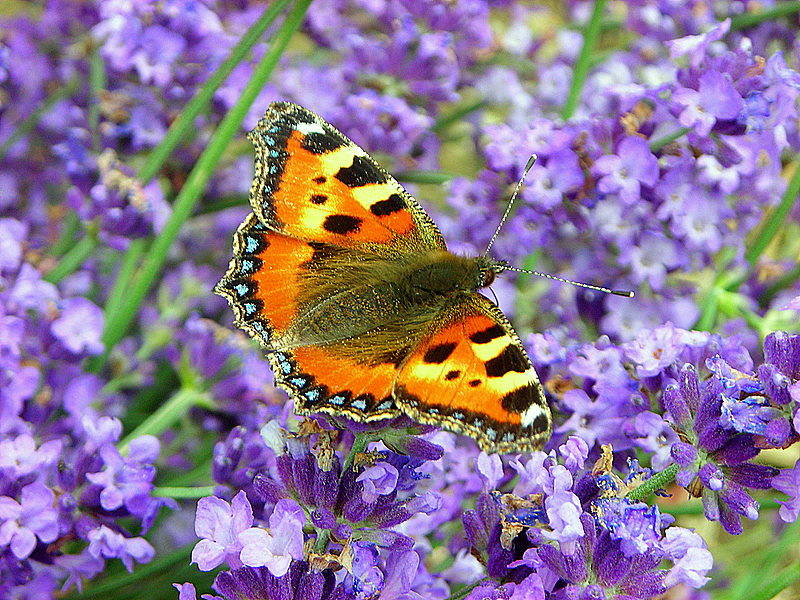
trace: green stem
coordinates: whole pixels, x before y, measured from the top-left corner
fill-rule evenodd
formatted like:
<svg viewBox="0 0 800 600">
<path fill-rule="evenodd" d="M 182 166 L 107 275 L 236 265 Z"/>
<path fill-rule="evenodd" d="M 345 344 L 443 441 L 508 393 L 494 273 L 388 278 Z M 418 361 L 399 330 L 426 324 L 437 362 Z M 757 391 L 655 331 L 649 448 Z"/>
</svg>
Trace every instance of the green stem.
<svg viewBox="0 0 800 600">
<path fill-rule="evenodd" d="M 167 259 L 169 250 L 176 238 L 183 224 L 192 213 L 228 144 L 238 131 L 250 107 L 270 77 L 279 59 L 293 35 L 301 24 L 311 0 L 298 0 L 276 34 L 272 45 L 258 64 L 237 102 L 225 116 L 211 138 L 206 148 L 199 158 L 173 203 L 172 212 L 161 232 L 155 239 L 130 289 L 117 312 L 106 316 L 109 320 L 103 339 L 107 349 L 111 349 L 124 337 L 135 318 L 142 303 L 158 277 Z"/>
<path fill-rule="evenodd" d="M 483 99 L 479 99 L 455 108 L 453 111 L 439 117 L 431 128 L 431 132 L 440 133 L 465 117 L 470 114 L 487 106 L 488 102 Z"/>
<path fill-rule="evenodd" d="M 769 214 L 758 230 L 755 238 L 745 253 L 745 257 L 751 265 L 755 264 L 764 251 L 779 232 L 794 204 L 800 196 L 800 160 L 796 160 L 792 166 L 794 171 L 780 202 Z"/>
<path fill-rule="evenodd" d="M 190 471 L 183 471 L 179 474 L 168 478 L 166 482 L 172 485 L 164 487 L 182 487 L 186 484 L 190 484 L 209 481 L 211 478 L 210 474 L 212 466 L 212 457 L 208 456 L 199 464 Z M 210 446 L 207 452 L 211 452 Z"/>
<path fill-rule="evenodd" d="M 98 45 L 91 49 L 89 60 L 89 85 L 91 93 L 88 117 L 89 129 L 92 135 L 95 146 L 99 148 L 100 136 L 99 132 L 100 110 L 100 94 L 107 86 L 107 76 L 103 59 Z"/>
<path fill-rule="evenodd" d="M 800 520 L 788 525 L 776 543 L 768 545 L 765 550 L 757 555 L 757 560 L 751 564 L 759 564 L 759 569 L 749 570 L 732 584 L 726 597 L 735 600 L 747 600 L 754 589 L 760 589 L 760 582 L 766 580 L 765 574 L 771 573 L 786 555 L 788 550 L 796 543 L 798 534 L 800 534 Z"/>
<path fill-rule="evenodd" d="M 278 0 L 270 5 L 259 18 L 244 34 L 226 58 L 187 104 L 172 124 L 159 145 L 151 151 L 139 172 L 139 178 L 144 183 L 149 182 L 158 172 L 163 164 L 183 139 L 193 130 L 197 116 L 204 111 L 218 88 L 228 77 L 234 69 L 247 55 L 289 2 L 289 0 Z"/>
<path fill-rule="evenodd" d="M 781 2 L 770 8 L 759 12 L 750 12 L 737 15 L 731 18 L 731 31 L 739 30 L 755 26 L 761 23 L 774 20 L 800 12 L 800 1 L 788 1 Z"/>
<path fill-rule="evenodd" d="M 230 197 L 220 198 L 219 200 L 202 205 L 194 215 L 197 216 L 208 214 L 213 214 L 229 208 L 247 206 L 248 202 L 248 198 L 245 196 L 232 196 Z"/>
<path fill-rule="evenodd" d="M 80 228 L 80 220 L 75 212 L 70 210 L 64 217 L 64 224 L 57 240 L 49 247 L 49 254 L 55 257 L 59 257 L 66 253 L 74 244 L 74 240 L 78 235 Z"/>
<path fill-rule="evenodd" d="M 195 406 L 213 407 L 213 403 L 205 392 L 191 388 L 182 388 L 174 394 L 152 414 L 124 438 L 119 444 L 120 452 L 126 452 L 132 440 L 143 435 L 152 435 L 157 436 L 167 430 L 177 421 L 187 414 L 190 409 Z"/>
<path fill-rule="evenodd" d="M 160 486 L 153 489 L 152 496 L 157 497 L 180 499 L 195 499 L 213 495 L 215 486 L 180 487 L 172 487 Z"/>
<path fill-rule="evenodd" d="M 561 117 L 565 120 L 571 119 L 579 102 L 581 93 L 588 74 L 593 53 L 601 32 L 603 12 L 606 4 L 606 0 L 594 0 L 593 10 L 590 19 L 585 28 L 583 38 L 583 44 L 573 70 L 573 76 L 567 98 L 561 112 Z"/>
<path fill-rule="evenodd" d="M 688 515 L 699 515 L 704 513 L 704 508 L 701 502 L 688 502 L 675 505 L 663 504 L 659 504 L 658 507 L 661 512 L 670 514 L 675 516 Z M 760 510 L 773 510 L 779 508 L 780 504 L 773 500 L 760 502 Z"/>
<path fill-rule="evenodd" d="M 114 314 L 118 309 L 124 299 L 126 290 L 124 284 L 130 280 L 135 272 L 136 266 L 143 255 L 147 245 L 147 240 L 140 238 L 132 241 L 123 257 L 117 277 L 106 301 L 105 309 L 110 314 Z"/>
<path fill-rule="evenodd" d="M 683 137 L 691 129 L 687 127 L 681 127 L 673 132 L 650 141 L 649 146 L 651 151 L 655 153 L 659 151 L 669 144 Z"/>
<path fill-rule="evenodd" d="M 77 242 L 43 278 L 45 281 L 56 284 L 79 268 L 91 255 L 97 246 L 98 242 L 96 234 L 92 233 L 87 233 L 87 235 Z"/>
<path fill-rule="evenodd" d="M 456 175 L 437 171 L 411 170 L 396 173 L 395 176 L 398 181 L 408 183 L 431 184 L 440 185 L 446 183 L 456 177 Z"/>
<path fill-rule="evenodd" d="M 145 565 L 138 566 L 134 572 L 118 574 L 108 580 L 96 583 L 90 583 L 87 590 L 70 597 L 77 599 L 99 598 L 103 596 L 108 597 L 113 592 L 138 581 L 144 581 L 163 571 L 171 570 L 175 566 L 185 564 L 191 555 L 194 544 L 190 544 L 165 556 L 158 558 Z"/>
<path fill-rule="evenodd" d="M 645 499 L 658 490 L 666 488 L 674 479 L 678 471 L 678 465 L 674 464 L 655 474 L 633 490 L 627 494 L 628 498 L 634 500 L 641 500 Z"/>
<path fill-rule="evenodd" d="M 800 562 L 794 562 L 756 588 L 748 590 L 747 594 L 741 599 L 754 600 L 772 600 L 782 592 L 792 585 L 800 580 Z"/>
<path fill-rule="evenodd" d="M 779 292 L 794 285 L 800 278 L 800 265 L 797 265 L 782 276 L 765 290 L 759 299 L 762 306 L 769 304 Z"/>
<path fill-rule="evenodd" d="M 490 578 L 483 578 L 473 583 L 468 585 L 456 592 L 450 595 L 447 600 L 461 600 L 467 596 L 473 590 L 483 583 L 490 580 Z"/>
<path fill-rule="evenodd" d="M 78 84 L 78 78 L 73 78 L 64 85 L 58 87 L 48 96 L 40 106 L 21 122 L 17 126 L 7 139 L 0 146 L 0 159 L 4 158 L 9 149 L 19 140 L 30 133 L 36 126 L 44 115 L 58 102 L 72 95 L 77 88 Z"/>
<path fill-rule="evenodd" d="M 147 246 L 147 240 L 143 238 L 132 240 L 124 255 L 115 280 L 104 307 L 104 315 L 114 315 L 118 311 L 126 292 L 126 288 L 133 277 L 137 265 Z M 88 372 L 98 373 L 110 355 L 110 348 L 106 347 L 103 353 L 88 360 L 85 367 Z"/>
<path fill-rule="evenodd" d="M 365 452 L 367 446 L 372 440 L 371 434 L 367 433 L 356 433 L 350 451 L 344 461 L 342 471 L 344 472 L 351 468 L 357 454 Z"/>
</svg>

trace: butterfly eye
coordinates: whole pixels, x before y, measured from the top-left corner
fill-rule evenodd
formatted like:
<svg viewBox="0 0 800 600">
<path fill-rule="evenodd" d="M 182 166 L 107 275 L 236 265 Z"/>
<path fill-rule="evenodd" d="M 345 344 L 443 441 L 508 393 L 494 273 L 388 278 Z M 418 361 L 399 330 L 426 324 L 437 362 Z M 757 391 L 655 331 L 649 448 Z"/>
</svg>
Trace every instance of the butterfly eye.
<svg viewBox="0 0 800 600">
<path fill-rule="evenodd" d="M 483 272 L 482 276 L 483 278 L 482 283 L 482 287 L 487 287 L 491 285 L 494 281 L 496 277 L 495 271 L 491 269 L 488 269 Z"/>
</svg>

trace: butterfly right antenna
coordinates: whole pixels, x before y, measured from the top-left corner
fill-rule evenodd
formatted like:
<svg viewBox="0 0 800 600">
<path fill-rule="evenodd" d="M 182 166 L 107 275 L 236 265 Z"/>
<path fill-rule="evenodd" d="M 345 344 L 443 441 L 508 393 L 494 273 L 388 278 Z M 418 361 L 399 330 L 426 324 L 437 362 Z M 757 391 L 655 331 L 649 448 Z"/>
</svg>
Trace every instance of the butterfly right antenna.
<svg viewBox="0 0 800 600">
<path fill-rule="evenodd" d="M 537 155 L 533 154 L 528 161 L 522 174 L 507 205 L 499 223 L 490 240 L 482 256 L 486 257 L 489 251 L 496 239 L 502 227 L 506 221 L 510 213 L 525 178 L 537 159 Z"/>
<path fill-rule="evenodd" d="M 534 275 L 570 284 L 579 287 L 614 295 L 631 298 L 634 297 L 634 292 L 627 290 L 615 290 L 590 284 L 575 281 L 536 271 L 514 267 L 503 261 L 498 261 L 496 265 L 501 270 L 507 270 Z M 490 240 L 482 256 L 486 257 L 508 217 L 526 176 L 537 160 L 537 155 L 533 154 L 528 161 L 509 201 L 499 223 Z"/>
</svg>

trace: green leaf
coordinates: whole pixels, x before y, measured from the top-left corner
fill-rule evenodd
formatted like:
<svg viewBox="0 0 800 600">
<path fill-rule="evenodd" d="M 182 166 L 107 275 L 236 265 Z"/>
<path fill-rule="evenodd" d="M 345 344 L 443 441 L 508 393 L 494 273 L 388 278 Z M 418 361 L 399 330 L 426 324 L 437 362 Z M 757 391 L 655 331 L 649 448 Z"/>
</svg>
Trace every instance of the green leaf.
<svg viewBox="0 0 800 600">
<path fill-rule="evenodd" d="M 661 471 L 656 473 L 633 490 L 627 494 L 628 498 L 634 500 L 642 500 L 646 499 L 655 492 L 661 489 L 665 489 L 674 480 L 678 470 L 678 465 L 674 464 Z"/>
<path fill-rule="evenodd" d="M 602 28 L 603 16 L 606 0 L 594 0 L 592 13 L 584 31 L 582 47 L 573 70 L 573 76 L 566 101 L 561 112 L 561 116 L 565 121 L 572 117 L 580 100 L 581 93 L 587 77 L 592 62 L 592 58 Z"/>
<path fill-rule="evenodd" d="M 45 280 L 51 283 L 57 283 L 72 273 L 82 265 L 91 255 L 97 246 L 98 241 L 95 233 L 91 232 L 87 232 L 85 236 L 79 240 L 43 278 Z"/>
<path fill-rule="evenodd" d="M 187 104 L 172 124 L 161 142 L 149 154 L 139 173 L 140 180 L 146 184 L 156 175 L 166 160 L 180 143 L 193 132 L 196 118 L 206 109 L 216 91 L 245 57 L 287 5 L 290 0 L 278 0 L 270 5 L 261 16 L 244 34 L 225 60 L 219 66 Z"/>
<path fill-rule="evenodd" d="M 777 2 L 774 6 L 763 10 L 756 10 L 731 17 L 731 31 L 735 31 L 755 26 L 761 23 L 768 21 L 776 20 L 780 18 L 790 16 L 796 13 L 800 12 L 800 1 Z M 759 7 L 759 3 L 753 3 L 753 6 Z"/>
<path fill-rule="evenodd" d="M 107 327 L 103 337 L 106 348 L 110 350 L 124 337 L 135 318 L 142 303 L 159 276 L 168 256 L 169 250 L 177 237 L 184 223 L 193 212 L 225 149 L 237 132 L 250 107 L 269 79 L 279 59 L 293 35 L 300 25 L 311 0 L 298 0 L 291 10 L 275 36 L 271 46 L 255 69 L 239 99 L 226 115 L 211 137 L 208 145 L 197 161 L 175 200 L 172 212 L 162 230 L 153 242 L 135 279 L 117 312 L 107 315 Z"/>
<path fill-rule="evenodd" d="M 10 148 L 19 140 L 31 132 L 36 126 L 44 115 L 58 102 L 72 95 L 76 90 L 78 86 L 78 78 L 73 78 L 64 85 L 56 88 L 35 111 L 31 112 L 28 117 L 19 123 L 9 136 L 0 146 L 0 159 L 3 159 Z"/>
<path fill-rule="evenodd" d="M 793 175 L 790 180 L 779 204 L 770 213 L 758 229 L 756 234 L 745 254 L 746 259 L 751 265 L 755 264 L 764 251 L 779 232 L 792 208 L 800 195 L 800 160 L 796 160 L 789 169 L 793 169 Z"/>
<path fill-rule="evenodd" d="M 154 488 L 152 495 L 156 497 L 179 499 L 195 499 L 213 495 L 216 486 L 198 486 L 196 487 L 158 487 Z"/>
</svg>

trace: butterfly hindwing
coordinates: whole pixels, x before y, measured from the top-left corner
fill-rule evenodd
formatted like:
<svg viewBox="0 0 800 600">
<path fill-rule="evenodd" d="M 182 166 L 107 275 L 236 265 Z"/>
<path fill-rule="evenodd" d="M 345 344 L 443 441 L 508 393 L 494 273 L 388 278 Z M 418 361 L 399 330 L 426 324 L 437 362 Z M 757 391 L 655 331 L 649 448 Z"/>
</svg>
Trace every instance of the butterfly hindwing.
<svg viewBox="0 0 800 600">
<path fill-rule="evenodd" d="M 256 171 L 250 197 L 253 209 L 263 223 L 275 230 L 297 238 L 348 247 L 390 245 L 404 251 L 438 248 L 445 248 L 443 238 L 437 227 L 411 195 L 369 155 L 332 126 L 304 108 L 287 102 L 278 102 L 271 105 L 266 114 L 249 136 L 256 148 Z"/>
<path fill-rule="evenodd" d="M 542 387 L 521 342 L 508 321 L 494 304 L 480 294 L 472 294 L 443 319 L 440 327 L 425 339 L 404 362 L 395 385 L 394 395 L 399 408 L 420 422 L 432 424 L 475 438 L 483 450 L 493 452 L 520 452 L 540 448 L 551 432 L 550 413 Z"/>
<path fill-rule="evenodd" d="M 346 416 L 358 421 L 372 421 L 395 417 L 400 414 L 394 402 L 392 390 L 396 374 L 396 365 L 389 363 L 367 367 L 353 359 L 341 356 L 331 355 L 323 346 L 302 346 L 289 351 L 278 351 L 269 356 L 276 378 L 276 383 L 287 391 L 295 400 L 295 410 L 301 414 L 312 414 L 321 412 L 338 416 Z"/>
<path fill-rule="evenodd" d="M 302 297 L 308 274 L 329 256 L 329 250 L 319 243 L 301 240 L 270 230 L 252 213 L 240 226 L 234 238 L 234 255 L 226 275 L 215 290 L 227 299 L 234 310 L 237 325 L 245 330 L 265 347 L 278 386 L 286 390 L 295 399 L 297 411 L 302 413 L 327 412 L 366 421 L 394 417 L 399 414 L 391 395 L 398 361 L 387 360 L 373 364 L 369 368 L 344 356 L 332 356 L 322 346 L 307 346 L 285 349 L 287 332 L 303 310 Z"/>
</svg>

